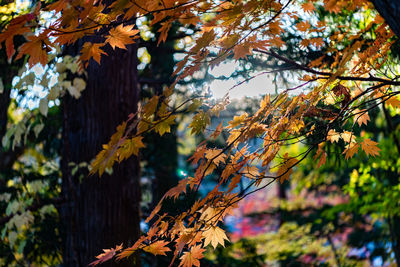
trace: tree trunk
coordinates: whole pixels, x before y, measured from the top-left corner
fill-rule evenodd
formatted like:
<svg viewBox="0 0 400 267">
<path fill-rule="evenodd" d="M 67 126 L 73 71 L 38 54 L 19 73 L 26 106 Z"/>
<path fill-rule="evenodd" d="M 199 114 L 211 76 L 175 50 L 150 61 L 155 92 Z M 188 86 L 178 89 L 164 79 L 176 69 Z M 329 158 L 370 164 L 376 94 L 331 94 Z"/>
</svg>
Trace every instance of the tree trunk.
<svg viewBox="0 0 400 267">
<path fill-rule="evenodd" d="M 0 69 L 2 70 L 0 74 L 0 78 L 3 85 L 3 91 L 0 95 L 0 160 L 0 172 L 8 172 L 13 164 L 17 158 L 21 154 L 22 148 L 16 148 L 15 150 L 7 149 L 7 150 L 2 147 L 1 142 L 7 131 L 8 115 L 8 111 L 11 100 L 10 95 L 12 87 L 12 83 L 13 79 L 18 73 L 19 69 L 23 66 L 23 61 L 20 60 L 9 63 L 6 54 L 5 48 L 0 49 Z"/>
<path fill-rule="evenodd" d="M 400 0 L 372 0 L 373 3 L 376 9 L 389 25 L 390 27 L 399 38 L 400 36 Z"/>
<path fill-rule="evenodd" d="M 400 37 L 400 0 L 372 0 L 373 3 L 376 9 L 389 25 L 399 39 Z M 398 266 L 400 266 L 400 217 L 396 216 L 390 217 L 390 215 L 387 219 L 389 225 L 392 242 L 392 247 L 395 255 L 396 261 Z M 384 110 L 388 125 L 392 133 L 396 146 L 399 151 L 399 142 L 396 137 L 395 132 L 396 127 L 392 125 L 391 119 L 386 110 L 384 106 L 382 106 Z M 399 183 L 399 180 L 396 182 Z"/>
<path fill-rule="evenodd" d="M 400 216 L 392 216 L 390 215 L 385 218 L 389 226 L 389 231 L 392 244 L 392 247 L 396 261 L 397 265 L 400 266 L 400 226 L 399 224 L 400 220 Z M 398 138 L 396 133 L 397 125 L 395 125 L 392 118 L 390 114 L 383 104 L 382 107 L 386 121 L 387 125 L 387 133 L 386 131 L 387 136 L 392 136 L 398 155 L 400 155 L 400 142 Z M 390 184 L 393 186 L 399 185 L 400 180 L 395 178 L 396 179 L 389 179 Z M 388 176 L 391 177 L 397 177 L 395 173 L 389 173 Z"/>
<path fill-rule="evenodd" d="M 122 243 L 126 246 L 131 244 L 140 236 L 140 212 L 139 160 L 133 157 L 120 164 L 116 164 L 111 175 L 105 173 L 101 178 L 97 175 L 88 176 L 86 172 L 79 172 L 73 176 L 69 163 L 90 162 L 101 149 L 102 145 L 108 142 L 111 136 L 122 121 L 127 119 L 129 114 L 136 112 L 139 95 L 137 75 L 137 45 L 130 45 L 127 50 L 115 49 L 106 51 L 108 55 L 103 57 L 100 65 L 91 61 L 87 70 L 88 75 L 87 86 L 79 100 L 67 95 L 63 101 L 64 126 L 63 133 L 62 171 L 63 175 L 62 190 L 67 202 L 61 213 L 66 226 L 65 231 L 64 266 L 86 266 L 91 262 L 95 260 L 95 256 L 101 253 L 103 248 L 110 248 Z M 140 261 L 136 255 L 133 261 L 109 262 L 107 266 L 140 266 Z"/>
</svg>

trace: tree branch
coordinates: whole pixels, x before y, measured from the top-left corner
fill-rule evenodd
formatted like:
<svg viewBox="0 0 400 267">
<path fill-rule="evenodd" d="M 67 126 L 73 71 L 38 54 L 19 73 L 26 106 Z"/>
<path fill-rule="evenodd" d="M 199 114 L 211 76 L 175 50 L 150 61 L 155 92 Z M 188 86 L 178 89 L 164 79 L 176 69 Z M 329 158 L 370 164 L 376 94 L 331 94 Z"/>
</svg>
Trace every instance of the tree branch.
<svg viewBox="0 0 400 267">
<path fill-rule="evenodd" d="M 273 57 L 286 63 L 290 65 L 295 69 L 306 71 L 306 72 L 322 76 L 326 76 L 324 77 L 318 77 L 318 79 L 328 79 L 334 76 L 334 74 L 329 72 L 326 72 L 318 71 L 309 67 L 300 64 L 295 61 L 282 56 L 271 50 L 269 51 L 262 50 L 258 49 L 254 49 L 254 51 Z M 395 81 L 388 79 L 384 79 L 370 75 L 369 77 L 364 77 L 342 76 L 337 76 L 336 79 L 341 80 L 359 81 L 370 82 L 378 82 L 383 83 L 386 85 L 393 85 L 398 86 L 400 85 L 400 81 Z"/>
</svg>

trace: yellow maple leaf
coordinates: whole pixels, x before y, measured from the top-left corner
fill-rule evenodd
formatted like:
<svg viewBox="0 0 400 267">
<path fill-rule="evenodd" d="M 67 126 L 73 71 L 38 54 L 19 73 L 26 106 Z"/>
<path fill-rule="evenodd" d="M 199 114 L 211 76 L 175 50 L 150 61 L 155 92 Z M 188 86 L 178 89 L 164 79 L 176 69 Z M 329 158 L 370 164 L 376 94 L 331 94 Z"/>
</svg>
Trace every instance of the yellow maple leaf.
<svg viewBox="0 0 400 267">
<path fill-rule="evenodd" d="M 144 143 L 142 141 L 143 137 L 140 136 L 125 140 L 124 142 L 118 150 L 118 158 L 119 162 L 120 162 L 125 159 L 129 158 L 132 154 L 137 156 L 141 148 L 145 147 Z"/>
<path fill-rule="evenodd" d="M 200 220 L 208 221 L 209 220 L 216 219 L 218 218 L 217 214 L 218 215 L 219 210 L 212 207 L 208 207 L 204 209 L 206 210 L 197 211 L 201 213 Z"/>
<path fill-rule="evenodd" d="M 236 44 L 240 37 L 240 35 L 238 34 L 234 34 L 223 37 L 219 40 L 220 46 L 226 49 L 230 49 L 232 47 Z"/>
<path fill-rule="evenodd" d="M 361 147 L 363 151 L 367 154 L 367 156 L 371 155 L 374 157 L 378 155 L 379 155 L 379 151 L 382 150 L 378 147 L 377 146 L 378 143 L 373 141 L 369 139 L 364 139 L 361 144 Z"/>
<path fill-rule="evenodd" d="M 157 94 L 150 99 L 148 101 L 144 106 L 143 109 L 144 114 L 142 115 L 145 117 L 149 117 L 155 113 L 156 112 L 159 101 L 159 97 Z"/>
<path fill-rule="evenodd" d="M 248 115 L 249 114 L 245 113 L 239 116 L 234 116 L 233 120 L 229 121 L 229 128 L 234 128 L 238 126 L 243 123 L 248 116 Z"/>
<path fill-rule="evenodd" d="M 209 115 L 209 114 L 203 111 L 199 111 L 193 118 L 191 124 L 190 122 L 189 128 L 191 128 L 191 134 L 198 134 L 205 130 L 205 129 L 209 123 L 210 125 L 211 119 Z"/>
<path fill-rule="evenodd" d="M 161 255 L 166 256 L 166 253 L 164 253 L 172 250 L 166 246 L 169 242 L 160 240 L 162 241 L 157 241 L 143 248 L 143 250 L 150 253 L 154 255 Z"/>
<path fill-rule="evenodd" d="M 196 266 L 198 267 L 200 266 L 200 262 L 199 259 L 203 258 L 203 252 L 207 251 L 206 250 L 200 247 L 202 246 L 200 245 L 196 246 L 193 246 L 190 251 L 191 252 L 184 252 L 182 256 L 180 257 L 181 261 L 179 265 L 179 266 L 186 267 Z"/>
<path fill-rule="evenodd" d="M 137 35 L 140 31 L 136 29 L 133 29 L 133 25 L 124 26 L 121 24 L 115 28 L 111 29 L 107 38 L 105 42 L 110 44 L 110 45 L 114 50 L 116 46 L 117 47 L 122 49 L 126 49 L 126 45 L 134 43 L 134 39 L 138 39 Z"/>
<path fill-rule="evenodd" d="M 340 137 L 340 133 L 338 133 L 334 130 L 333 129 L 329 130 L 329 131 L 327 135 L 327 140 L 331 142 L 331 143 L 338 142 Z"/>
<path fill-rule="evenodd" d="M 341 133 L 341 138 L 347 143 L 351 143 L 355 141 L 355 137 L 353 133 L 348 131 L 343 131 L 345 132 Z"/>
<path fill-rule="evenodd" d="M 160 134 L 160 136 L 164 135 L 166 132 L 169 133 L 171 129 L 171 125 L 174 124 L 175 124 L 175 115 L 172 115 L 167 118 L 159 121 L 155 123 L 157 124 L 154 126 L 154 130 L 158 133 Z"/>
<path fill-rule="evenodd" d="M 224 230 L 216 226 L 212 226 L 203 232 L 203 237 L 205 237 L 204 244 L 204 246 L 206 246 L 211 243 L 211 244 L 215 249 L 220 243 L 223 247 L 224 245 L 224 240 L 229 240 L 226 235 Z"/>
</svg>

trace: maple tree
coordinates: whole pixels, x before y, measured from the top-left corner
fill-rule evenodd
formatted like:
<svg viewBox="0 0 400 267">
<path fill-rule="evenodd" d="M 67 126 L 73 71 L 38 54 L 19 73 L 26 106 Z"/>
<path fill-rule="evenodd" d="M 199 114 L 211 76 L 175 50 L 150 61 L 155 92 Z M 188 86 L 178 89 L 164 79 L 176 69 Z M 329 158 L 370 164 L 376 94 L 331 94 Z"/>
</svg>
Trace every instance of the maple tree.
<svg viewBox="0 0 400 267">
<path fill-rule="evenodd" d="M 0 43 L 4 42 L 8 57 L 18 59 L 29 55 L 29 66 L 47 63 L 49 50 L 56 46 L 71 45 L 79 40 L 84 42 L 80 49 L 80 68 L 84 69 L 92 61 L 102 64 L 108 54 L 109 45 L 115 51 L 123 50 L 136 41 L 141 31 L 134 27 L 137 18 L 152 15 L 151 25 L 160 23 L 158 43 L 165 41 L 174 22 L 197 27 L 201 34 L 188 49 L 185 56 L 176 66 L 174 83 L 160 95 L 156 95 L 146 101 L 123 122 L 93 162 L 91 173 L 102 174 L 115 164 L 137 155 L 144 145 L 141 141 L 144 133 L 153 132 L 163 135 L 169 132 L 180 112 L 187 109 L 197 111 L 189 126 L 193 135 L 208 131 L 212 116 L 217 116 L 229 101 L 223 101 L 213 106 L 201 105 L 201 96 L 188 99 L 173 108 L 170 104 L 174 95 L 173 89 L 177 82 L 197 73 L 205 66 L 212 68 L 231 57 L 237 60 L 244 60 L 256 55 L 262 58 L 271 58 L 286 65 L 288 70 L 298 70 L 301 84 L 291 88 L 282 88 L 274 95 L 267 94 L 254 114 L 242 114 L 215 129 L 210 137 L 216 139 L 225 131 L 229 135 L 223 148 L 210 147 L 203 143 L 198 146 L 190 160 L 196 169 L 194 177 L 187 177 L 165 194 L 146 221 L 152 225 L 147 234 L 138 239 L 133 246 L 106 250 L 93 265 L 115 257 L 120 260 L 141 249 L 158 256 L 173 251 L 173 263 L 178 257 L 182 266 L 198 266 L 205 246 L 223 244 L 227 236 L 218 225 L 240 200 L 278 180 L 282 182 L 289 179 L 293 169 L 312 153 L 319 166 L 325 163 L 327 156 L 325 149 L 326 143 L 342 141 L 347 145 L 342 153 L 347 160 L 364 151 L 367 156 L 379 156 L 378 142 L 356 135 L 353 127 L 361 127 L 369 122 L 369 111 L 385 103 L 395 108 L 399 107 L 396 88 L 400 83 L 398 76 L 387 61 L 396 36 L 375 10 L 371 2 L 363 0 L 346 1 L 334 0 L 297 2 L 268 0 L 228 1 L 185 0 L 173 1 L 114 1 L 110 3 L 96 0 L 80 1 L 60 0 L 50 4 L 38 5 L 34 12 L 14 18 L 0 35 Z M 215 188 L 186 211 L 174 216 L 160 213 L 164 199 L 179 199 L 189 190 L 198 191 L 207 176 L 219 169 L 223 169 Z M 277 52 L 285 50 L 285 42 L 281 37 L 289 24 L 304 36 L 297 45 L 314 51 L 321 51 L 323 55 L 309 62 L 300 63 Z M 332 25 L 313 16 L 317 8 L 336 15 L 348 12 L 365 18 L 365 26 L 355 32 L 346 21 L 341 25 Z M 282 148 L 300 142 L 308 144 L 303 151 L 295 154 L 281 153 Z M 255 151 L 250 151 L 246 145 L 251 138 L 261 138 L 264 144 Z M 26 42 L 16 50 L 13 43 L 14 36 L 26 36 Z M 39 19 L 44 11 L 54 15 L 54 21 L 45 24 Z M 239 192 L 237 188 L 242 179 L 250 185 Z"/>
</svg>

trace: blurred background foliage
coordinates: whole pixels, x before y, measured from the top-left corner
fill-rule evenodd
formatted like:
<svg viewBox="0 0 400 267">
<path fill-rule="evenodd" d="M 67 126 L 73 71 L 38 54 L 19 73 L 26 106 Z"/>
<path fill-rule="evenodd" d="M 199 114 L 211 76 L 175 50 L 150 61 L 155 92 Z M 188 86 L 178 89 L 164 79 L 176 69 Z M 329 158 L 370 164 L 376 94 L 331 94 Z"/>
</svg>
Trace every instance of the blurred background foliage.
<svg viewBox="0 0 400 267">
<path fill-rule="evenodd" d="M 281 184 L 276 184 L 254 194 L 241 203 L 235 213 L 226 220 L 225 227 L 230 233 L 231 242 L 208 252 L 203 266 L 395 266 L 400 244 L 400 141 L 400 110 L 388 106 L 370 113 L 370 123 L 361 130 L 356 125 L 354 130 L 364 136 L 380 142 L 380 157 L 369 158 L 362 153 L 349 161 L 345 160 L 338 145 L 328 144 L 326 148 L 328 155 L 326 164 L 318 168 L 314 158 L 307 158 L 304 164 L 296 168 L 291 180 Z M 69 81 L 66 74 L 77 73 L 75 58 L 69 57 L 56 57 L 55 52 L 46 68 L 29 71 L 25 68 L 26 61 L 7 62 L 4 46 L 0 51 L 0 137 L 2 141 L 0 151 L 0 239 L 0 266 L 59 266 L 62 262 L 62 247 L 64 236 L 58 212 L 63 200 L 60 196 L 61 185 L 60 158 L 62 122 L 60 102 L 66 92 L 77 98 L 84 89 L 80 80 Z M 177 117 L 177 126 L 163 137 L 148 135 L 145 139 L 146 147 L 141 156 L 142 212 L 141 216 L 145 217 L 166 191 L 183 177 L 194 173 L 187 161 L 197 144 L 207 140 L 207 136 L 191 137 L 187 131 L 188 118 L 194 115 L 188 110 Z M 146 18 L 139 22 L 141 37 L 138 54 L 141 95 L 143 99 L 159 94 L 172 82 L 170 77 L 175 63 L 197 33 L 195 28 L 185 29 L 176 23 L 164 45 L 156 46 L 158 26 L 150 27 Z M 235 70 L 228 75 L 216 75 L 206 68 L 178 85 L 177 102 L 186 97 L 206 93 L 213 81 L 233 79 L 240 81 L 250 79 L 262 71 L 281 69 L 270 75 L 272 89 L 268 88 L 269 93 L 292 86 L 295 73 L 283 71 L 289 67 L 265 56 L 250 56 L 247 61 L 229 59 Z M 305 64 L 320 57 L 324 51 L 317 51 L 311 47 L 302 49 L 297 46 L 302 37 L 298 31 L 288 28 L 281 37 L 287 44 L 282 51 L 288 57 Z M 325 32 L 319 33 L 325 40 L 338 29 L 334 28 L 335 22 L 348 23 L 350 31 L 365 28 L 373 14 L 351 14 L 331 15 L 320 8 L 317 14 L 331 22 Z M 254 112 L 259 102 L 258 98 L 226 99 L 230 103 L 219 119 L 214 118 L 212 124 L 215 129 L 222 119 L 226 122 L 235 115 Z M 15 13 L 25 12 L 35 4 L 27 2 L 17 9 L 15 2 L 0 1 L 0 30 Z M 162 208 L 169 212 L 178 212 L 188 207 L 195 198 L 195 194 L 179 203 L 166 203 Z M 169 260 L 143 254 L 143 266 L 165 266 Z M 386 69 L 397 70 L 399 50 L 395 47 Z M 72 171 L 88 167 L 88 162 L 71 162 Z M 255 139 L 249 146 L 257 147 L 261 143 Z M 207 183 L 211 187 L 216 181 L 211 177 Z M 141 231 L 147 231 L 147 227 L 143 222 Z M 214 145 L 222 144 L 221 140 L 215 140 Z M 301 144 L 291 149 L 303 149 Z M 368 33 L 373 39 L 373 28 Z"/>
</svg>

